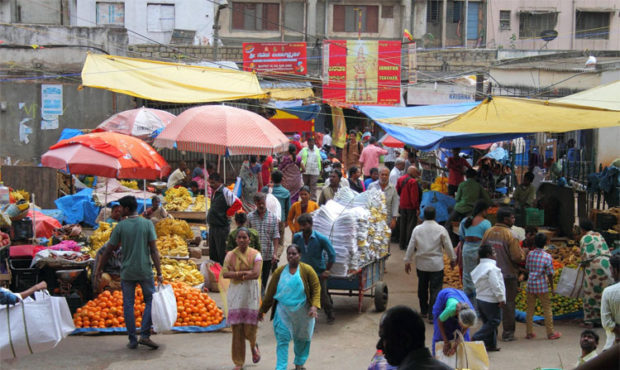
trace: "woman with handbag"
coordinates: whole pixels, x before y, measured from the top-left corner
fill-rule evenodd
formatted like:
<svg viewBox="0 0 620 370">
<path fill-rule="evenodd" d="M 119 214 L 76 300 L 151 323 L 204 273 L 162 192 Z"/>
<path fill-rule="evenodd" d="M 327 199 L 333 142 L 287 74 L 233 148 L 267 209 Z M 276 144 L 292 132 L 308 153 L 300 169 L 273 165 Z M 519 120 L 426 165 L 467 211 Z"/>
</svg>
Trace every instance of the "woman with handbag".
<svg viewBox="0 0 620 370">
<path fill-rule="evenodd" d="M 274 273 L 268 287 L 260 309 L 259 320 L 263 319 L 265 313 L 272 309 L 273 326 L 277 342 L 277 370 L 286 370 L 288 362 L 289 341 L 294 340 L 295 369 L 302 369 L 308 357 L 317 311 L 320 307 L 320 285 L 318 277 L 311 266 L 300 262 L 301 250 L 299 246 L 292 244 L 287 249 L 287 265 L 279 267 Z"/>
<path fill-rule="evenodd" d="M 600 312 L 602 293 L 605 288 L 613 283 L 610 266 L 610 261 L 611 253 L 603 237 L 598 233 L 593 231 L 593 224 L 588 218 L 580 218 L 579 223 L 582 232 L 582 236 L 580 240 L 581 260 L 581 265 L 584 269 L 583 292 L 583 298 L 584 320 L 582 326 L 590 328 L 595 326 L 600 327 L 601 323 Z"/>
<path fill-rule="evenodd" d="M 256 250 L 249 247 L 250 238 L 248 228 L 240 227 L 236 237 L 237 247 L 226 254 L 222 273 L 223 277 L 231 280 L 226 295 L 228 310 L 227 321 L 232 327 L 232 359 L 235 365 L 235 369 L 242 369 L 245 361 L 245 340 L 250 342 L 253 363 L 258 363 L 261 357 L 256 340 L 258 324 L 260 297 L 260 285 L 258 281 L 262 267 L 262 255 Z"/>
<path fill-rule="evenodd" d="M 478 251 L 483 237 L 486 231 L 492 227 L 490 221 L 486 219 L 489 204 L 484 200 L 478 200 L 474 206 L 472 215 L 463 219 L 460 224 L 459 232 L 462 245 L 462 273 L 463 290 L 471 302 L 475 302 L 475 287 L 471 275 L 472 270 L 478 265 Z"/>
</svg>

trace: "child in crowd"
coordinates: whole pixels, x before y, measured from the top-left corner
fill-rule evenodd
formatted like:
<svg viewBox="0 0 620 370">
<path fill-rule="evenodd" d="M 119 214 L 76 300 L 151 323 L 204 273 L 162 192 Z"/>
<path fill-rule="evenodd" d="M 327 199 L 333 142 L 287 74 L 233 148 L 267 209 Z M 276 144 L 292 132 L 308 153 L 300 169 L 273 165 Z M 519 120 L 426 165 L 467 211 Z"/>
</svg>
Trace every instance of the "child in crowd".
<svg viewBox="0 0 620 370">
<path fill-rule="evenodd" d="M 535 248 L 534 241 L 535 237 L 538 232 L 537 226 L 533 226 L 529 225 L 531 226 L 526 226 L 525 231 L 525 239 L 521 243 L 521 247 L 526 257 L 529 252 Z M 523 263 L 519 263 L 519 275 L 518 277 L 519 281 L 527 281 L 527 271 L 525 267 L 525 262 L 521 262 Z"/>
<path fill-rule="evenodd" d="M 527 304 L 526 327 L 527 332 L 526 339 L 531 339 L 536 337 L 533 331 L 533 321 L 536 299 L 540 299 L 544 312 L 544 320 L 548 339 L 553 340 L 561 337 L 561 333 L 554 332 L 552 312 L 550 299 L 551 295 L 550 292 L 553 291 L 553 263 L 551 255 L 544 251 L 543 249 L 547 243 L 547 237 L 542 233 L 537 233 L 534 239 L 534 244 L 536 248 L 527 255 L 526 262 L 526 268 L 528 272 L 527 291 Z"/>
<path fill-rule="evenodd" d="M 488 352 L 501 350 L 497 346 L 497 335 L 498 327 L 501 321 L 502 309 L 506 302 L 505 286 L 501 270 L 496 264 L 496 256 L 494 248 L 489 244 L 484 244 L 479 247 L 478 254 L 480 263 L 471 271 L 471 276 L 475 286 L 478 311 L 483 322 L 482 326 L 474 335 L 472 339 L 484 341 L 485 347 Z"/>
</svg>

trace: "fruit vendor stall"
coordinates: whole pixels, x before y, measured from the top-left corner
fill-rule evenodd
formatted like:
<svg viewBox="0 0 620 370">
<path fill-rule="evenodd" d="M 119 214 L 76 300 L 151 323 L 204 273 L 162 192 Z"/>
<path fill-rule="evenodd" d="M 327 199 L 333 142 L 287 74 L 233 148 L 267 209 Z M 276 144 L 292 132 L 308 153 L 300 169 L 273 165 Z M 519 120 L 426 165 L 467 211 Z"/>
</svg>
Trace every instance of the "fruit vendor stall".
<svg viewBox="0 0 620 370">
<path fill-rule="evenodd" d="M 546 251 L 552 255 L 554 268 L 554 286 L 556 288 L 564 267 L 578 268 L 580 261 L 580 252 L 574 241 L 565 239 L 551 240 L 551 244 L 546 247 Z M 570 319 L 581 318 L 583 315 L 581 299 L 568 298 L 555 293 L 551 297 L 551 305 L 554 319 Z M 525 321 L 525 317 L 527 308 L 526 295 L 526 281 L 521 281 L 516 299 L 516 303 L 517 313 L 516 318 L 520 321 Z M 444 271 L 444 287 L 450 287 L 462 289 L 462 280 L 457 266 L 453 269 L 447 267 Z M 537 301 L 534 316 L 535 321 L 544 320 L 541 302 Z M 444 260 L 445 266 L 449 266 L 450 262 L 448 257 L 444 256 Z"/>
<path fill-rule="evenodd" d="M 172 286 L 177 303 L 177 320 L 174 324 L 173 331 L 192 332 L 204 332 L 218 330 L 226 326 L 222 311 L 211 297 L 200 289 L 199 285 L 205 281 L 195 261 L 189 258 L 188 241 L 194 240 L 194 234 L 186 221 L 175 219 L 163 219 L 155 225 L 157 237 L 156 244 L 161 256 L 161 268 L 164 279 L 164 283 Z M 125 332 L 122 304 L 122 294 L 117 285 L 104 283 L 100 286 L 101 292 L 73 313 L 73 317 L 76 328 L 75 334 L 94 332 L 103 333 L 120 333 Z M 106 244 L 116 224 L 110 224 L 102 222 L 97 230 L 91 235 L 88 246 L 83 250 L 91 256 L 96 256 L 98 251 Z M 139 286 L 136 292 L 134 313 L 137 327 L 140 327 L 144 304 L 141 290 Z M 110 276 L 112 280 L 120 278 L 117 276 Z"/>
<path fill-rule="evenodd" d="M 206 220 L 206 211 L 210 202 L 210 199 L 201 194 L 193 197 L 186 187 L 179 187 L 166 190 L 163 207 L 172 217 L 193 222 L 200 222 L 204 223 Z"/>
</svg>

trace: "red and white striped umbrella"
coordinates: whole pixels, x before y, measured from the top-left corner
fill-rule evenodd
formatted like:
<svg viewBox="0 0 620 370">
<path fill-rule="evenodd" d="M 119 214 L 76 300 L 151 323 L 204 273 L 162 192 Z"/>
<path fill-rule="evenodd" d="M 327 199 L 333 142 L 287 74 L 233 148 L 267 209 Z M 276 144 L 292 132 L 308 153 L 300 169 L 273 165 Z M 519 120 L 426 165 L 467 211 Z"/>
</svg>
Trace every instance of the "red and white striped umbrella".
<svg viewBox="0 0 620 370">
<path fill-rule="evenodd" d="M 206 105 L 188 109 L 175 118 L 161 133 L 154 141 L 154 146 L 162 148 L 173 148 L 176 143 L 177 149 L 196 152 L 223 155 L 227 154 L 232 155 L 270 155 L 286 151 L 289 144 L 288 138 L 274 125 L 270 121 L 255 113 L 242 109 L 220 105 Z"/>
<path fill-rule="evenodd" d="M 147 141 L 155 131 L 162 129 L 168 125 L 176 116 L 168 112 L 161 110 L 142 107 L 140 108 L 125 111 L 115 114 L 100 124 L 93 132 L 100 132 L 104 131 L 111 132 L 115 132 L 140 138 Z"/>
</svg>

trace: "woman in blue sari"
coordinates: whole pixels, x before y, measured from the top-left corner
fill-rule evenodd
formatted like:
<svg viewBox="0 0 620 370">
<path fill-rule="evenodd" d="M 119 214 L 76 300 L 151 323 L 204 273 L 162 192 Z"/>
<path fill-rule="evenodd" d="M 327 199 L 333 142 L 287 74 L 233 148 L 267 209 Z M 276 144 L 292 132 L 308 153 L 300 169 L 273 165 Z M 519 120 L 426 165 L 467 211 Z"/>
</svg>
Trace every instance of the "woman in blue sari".
<svg viewBox="0 0 620 370">
<path fill-rule="evenodd" d="M 260 308 L 259 320 L 263 319 L 266 312 L 273 307 L 272 312 L 273 325 L 277 343 L 277 370 L 287 370 L 288 356 L 289 343 L 293 339 L 295 356 L 294 363 L 297 370 L 302 369 L 309 355 L 310 345 L 318 310 L 320 306 L 320 285 L 318 277 L 311 266 L 300 262 L 301 250 L 297 245 L 293 244 L 287 248 L 287 265 L 279 267 L 273 274 L 268 286 L 264 299 Z"/>
<path fill-rule="evenodd" d="M 458 345 L 458 339 L 455 334 L 457 330 L 461 332 L 465 341 L 470 341 L 468 329 L 476 323 L 476 313 L 472 308 L 474 307 L 464 292 L 453 288 L 445 288 L 439 292 L 432 310 L 434 325 L 434 331 L 432 343 L 432 347 L 433 357 L 435 354 L 435 342 L 444 341 L 443 351 L 445 355 L 450 356 L 456 353 Z"/>
</svg>

